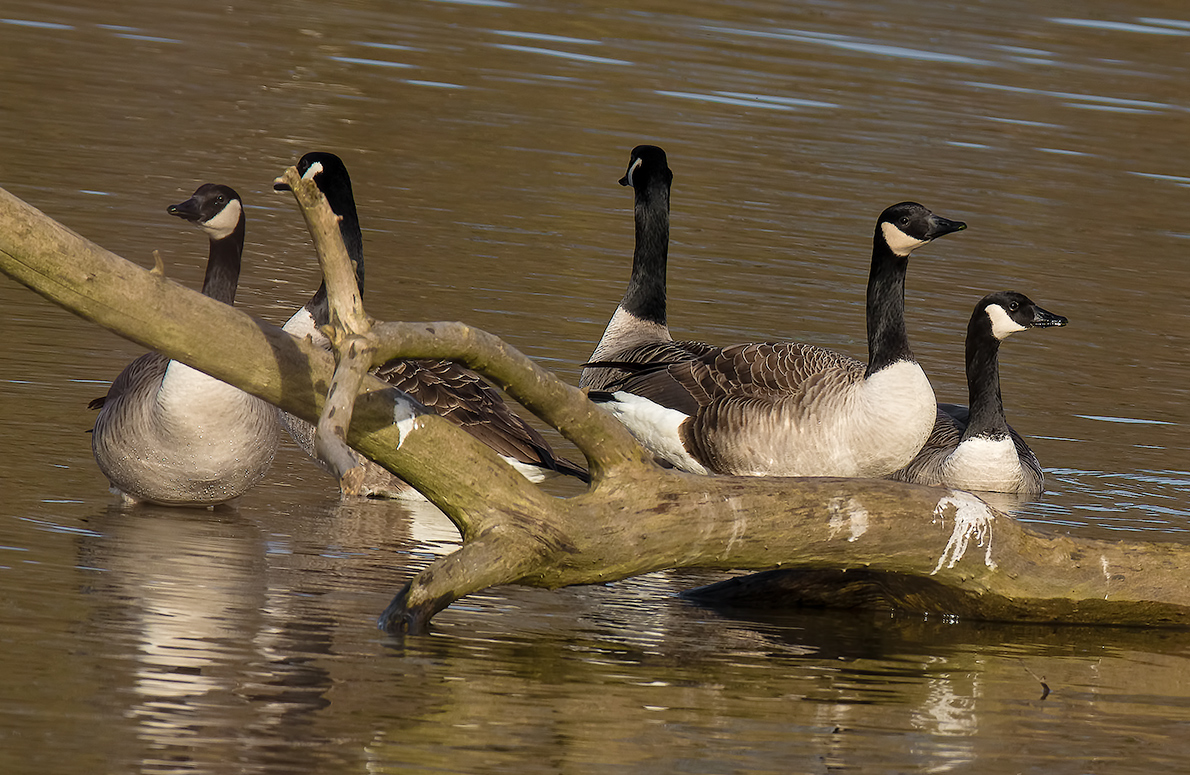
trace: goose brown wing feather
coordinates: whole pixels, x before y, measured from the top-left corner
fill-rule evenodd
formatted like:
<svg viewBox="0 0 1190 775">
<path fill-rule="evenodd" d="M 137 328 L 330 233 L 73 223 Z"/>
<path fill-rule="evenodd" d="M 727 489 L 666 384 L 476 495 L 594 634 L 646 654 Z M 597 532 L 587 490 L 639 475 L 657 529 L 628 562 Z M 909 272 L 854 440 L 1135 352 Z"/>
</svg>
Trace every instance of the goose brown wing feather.
<svg viewBox="0 0 1190 775">
<path fill-rule="evenodd" d="M 816 379 L 831 378 L 837 375 L 851 380 L 855 375 L 862 378 L 864 367 L 858 362 L 829 350 L 795 343 L 762 343 L 724 348 L 713 357 L 677 366 L 682 370 L 684 383 L 691 387 L 698 384 L 701 404 L 727 396 L 792 396 L 802 391 Z"/>
<path fill-rule="evenodd" d="M 1028 491 L 1040 493 L 1043 491 L 1044 475 L 1039 461 L 1022 436 L 1010 428 L 1011 435 L 1019 458 L 1023 468 L 1027 472 L 1026 480 L 1033 479 L 1028 487 Z"/>
<path fill-rule="evenodd" d="M 697 358 L 661 367 L 624 380 L 622 389 L 690 415 L 716 402 L 730 398 L 758 398 L 763 403 L 791 397 L 816 388 L 828 381 L 862 379 L 865 366 L 854 359 L 826 349 L 795 343 L 763 343 L 736 346 L 713 350 Z"/>
<path fill-rule="evenodd" d="M 960 434 L 965 431 L 969 423 L 970 413 L 969 406 L 945 403 L 938 403 L 938 411 L 949 416 L 957 426 Z"/>
<path fill-rule="evenodd" d="M 640 373 L 714 353 L 718 348 L 702 342 L 688 341 L 659 340 L 645 343 L 615 353 L 609 358 L 583 363 L 583 385 L 591 391 L 614 390 L 626 380 Z"/>
<path fill-rule="evenodd" d="M 752 442 L 754 430 L 762 436 L 771 425 L 775 397 L 770 396 L 723 397 L 702 407 L 680 426 L 679 432 L 683 447 L 709 471 L 720 473 L 741 473 L 741 462 L 754 456 L 756 449 Z M 747 428 L 747 433 L 723 433 L 726 428 Z"/>
<path fill-rule="evenodd" d="M 384 364 L 375 371 L 376 376 L 406 393 L 437 414 L 457 424 L 500 454 L 530 465 L 535 465 L 587 480 L 587 472 L 580 466 L 553 454 L 544 438 L 522 418 L 512 410 L 499 393 L 476 373 L 450 361 L 422 360 L 395 360 Z"/>
<path fill-rule="evenodd" d="M 131 386 L 142 385 L 159 385 L 161 380 L 165 373 L 170 360 L 157 352 L 149 352 L 137 358 L 124 368 L 112 383 L 106 395 L 89 402 L 88 408 L 95 410 L 102 409 L 109 401 L 114 401 L 127 392 Z"/>
</svg>

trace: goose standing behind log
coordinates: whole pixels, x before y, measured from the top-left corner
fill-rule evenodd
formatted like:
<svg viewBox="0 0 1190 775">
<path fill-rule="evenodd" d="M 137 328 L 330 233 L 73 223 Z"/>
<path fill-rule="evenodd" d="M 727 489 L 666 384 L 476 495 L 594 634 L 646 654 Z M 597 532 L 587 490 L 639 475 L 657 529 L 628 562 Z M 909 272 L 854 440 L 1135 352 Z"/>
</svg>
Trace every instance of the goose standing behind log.
<svg viewBox="0 0 1190 775">
<path fill-rule="evenodd" d="M 901 481 L 958 488 L 963 490 L 1038 495 L 1044 490 L 1044 478 L 1040 463 L 1023 438 L 1008 425 L 1004 414 L 998 367 L 999 344 L 1010 335 L 1026 329 L 1065 326 L 1068 321 L 1039 307 L 1025 295 L 1014 291 L 1002 291 L 985 296 L 976 306 L 968 324 L 965 347 L 966 373 L 970 405 L 939 404 L 934 428 L 928 440 L 911 463 L 889 477 Z"/>
<path fill-rule="evenodd" d="M 632 368 L 647 363 L 680 361 L 711 351 L 713 346 L 699 342 L 674 341 L 668 329 L 666 309 L 666 275 L 668 251 L 670 195 L 673 177 L 664 150 L 653 145 L 639 145 L 632 150 L 627 171 L 618 183 L 634 188 L 635 245 L 632 270 L 626 292 L 609 322 L 601 339 L 581 373 L 579 387 L 594 390 L 604 390 L 633 373 Z"/>
<path fill-rule="evenodd" d="M 589 481 L 586 469 L 554 454 L 546 440 L 508 406 L 500 394 L 476 373 L 450 361 L 424 360 L 393 360 L 375 369 L 372 374 L 403 391 L 434 412 L 454 422 L 491 447 L 530 481 L 539 481 L 552 475 L 563 474 Z M 339 219 L 341 236 L 356 269 L 356 279 L 362 296 L 364 289 L 364 261 L 362 237 L 349 174 L 343 161 L 333 153 L 309 152 L 298 161 L 297 168 L 302 177 L 314 181 Z M 297 337 L 309 336 L 317 344 L 330 350 L 329 340 L 319 329 L 330 322 L 326 287 L 324 282 L 310 301 L 291 317 L 282 329 Z M 365 470 L 363 495 L 384 498 L 417 495 L 409 485 L 382 467 L 357 455 Z M 282 411 L 281 422 L 298 445 L 313 459 L 325 468 L 314 454 L 314 426 Z M 278 179 L 273 188 L 282 191 L 290 189 Z"/>
<path fill-rule="evenodd" d="M 799 343 L 748 344 L 714 349 L 698 357 L 671 364 L 643 365 L 615 386 L 589 394 L 620 418 L 647 448 L 674 465 L 690 472 L 747 475 L 883 477 L 906 465 L 921 448 L 933 428 L 937 406 L 931 386 L 910 348 L 904 317 L 904 284 L 910 253 L 934 239 L 965 228 L 964 223 L 937 216 L 918 203 L 904 202 L 885 209 L 875 227 L 866 306 L 869 364 L 826 349 Z"/>
<path fill-rule="evenodd" d="M 214 506 L 239 497 L 266 475 L 276 451 L 279 435 L 275 408 L 261 400 L 193 368 L 153 352 L 134 360 L 113 382 L 106 396 L 91 402 L 90 407 L 99 409 L 91 440 L 96 463 L 125 502 L 147 502 L 171 506 Z M 167 212 L 193 223 L 207 233 L 211 244 L 202 293 L 232 306 L 236 294 L 245 235 L 245 219 L 241 197 L 226 185 L 204 184 L 187 201 L 169 207 Z"/>
</svg>

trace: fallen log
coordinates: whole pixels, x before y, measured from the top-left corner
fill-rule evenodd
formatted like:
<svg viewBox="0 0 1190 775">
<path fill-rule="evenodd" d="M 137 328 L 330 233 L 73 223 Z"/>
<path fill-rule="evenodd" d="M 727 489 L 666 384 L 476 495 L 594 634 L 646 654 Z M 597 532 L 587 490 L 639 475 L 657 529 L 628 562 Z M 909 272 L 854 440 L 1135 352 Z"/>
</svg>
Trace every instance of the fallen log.
<svg viewBox="0 0 1190 775">
<path fill-rule="evenodd" d="M 462 547 L 417 573 L 384 611 L 379 624 L 390 631 L 422 632 L 435 614 L 465 595 L 502 583 L 550 587 L 607 582 L 668 568 L 772 570 L 691 593 L 712 604 L 775 603 L 867 605 L 982 619 L 1133 625 L 1190 625 L 1189 547 L 1174 543 L 1108 542 L 1041 534 L 998 512 L 969 493 L 875 480 L 702 477 L 659 468 L 611 416 L 493 335 L 458 323 L 358 323 L 363 309 L 341 311 L 332 339 L 358 348 L 340 362 L 339 386 L 361 386 L 347 424 L 326 423 L 330 433 L 406 480 L 446 513 L 462 534 Z M 246 390 L 312 423 L 318 423 L 336 374 L 332 355 L 106 251 L 0 189 L 0 271 L 77 315 Z M 553 497 L 531 484 L 470 435 L 363 372 L 394 357 L 453 359 L 485 375 L 521 404 L 576 444 L 587 459 L 593 478 L 587 492 L 568 498 Z M 314 184 L 286 172 L 321 257 L 345 261 L 332 215 Z"/>
</svg>

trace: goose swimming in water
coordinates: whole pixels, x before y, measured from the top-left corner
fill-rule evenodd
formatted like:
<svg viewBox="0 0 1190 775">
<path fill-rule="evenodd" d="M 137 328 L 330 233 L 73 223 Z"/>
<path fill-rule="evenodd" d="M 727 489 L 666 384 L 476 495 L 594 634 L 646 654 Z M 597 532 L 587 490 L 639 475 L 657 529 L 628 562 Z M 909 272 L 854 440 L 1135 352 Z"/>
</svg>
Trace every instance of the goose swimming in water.
<svg viewBox="0 0 1190 775">
<path fill-rule="evenodd" d="M 92 437 L 93 452 L 99 467 L 125 501 L 177 506 L 212 506 L 236 499 L 264 477 L 270 466 L 278 444 L 279 432 L 275 408 L 259 399 L 180 362 L 154 352 L 143 355 L 126 367 L 112 384 L 106 396 L 90 403 L 99 410 Z M 235 191 L 224 185 L 204 184 L 187 201 L 168 207 L 168 212 L 201 228 L 210 238 L 210 250 L 202 293 L 231 306 L 236 293 L 246 232 L 242 201 Z"/>
<path fill-rule="evenodd" d="M 869 360 L 867 364 L 829 350 L 800 343 L 745 344 L 718 349 L 675 363 L 646 364 L 617 384 L 589 395 L 619 417 L 649 450 L 679 468 L 696 473 L 755 475 L 884 477 L 908 463 L 923 445 L 935 423 L 936 403 L 930 383 L 910 350 L 904 317 L 904 284 L 910 253 L 938 237 L 966 228 L 964 223 L 940 217 L 919 204 L 906 201 L 885 209 L 875 227 L 866 308 Z"/>
<path fill-rule="evenodd" d="M 934 428 L 928 440 L 911 463 L 889 477 L 901 481 L 959 488 L 964 490 L 1037 495 L 1044 490 L 1042 467 L 1026 442 L 1006 421 L 1001 394 L 998 365 L 998 351 L 1001 342 L 1011 334 L 1029 329 L 1064 326 L 1068 321 L 1041 308 L 1023 294 L 1011 290 L 986 295 L 975 307 L 967 328 L 965 352 L 969 405 L 939 404 Z"/>
<path fill-rule="evenodd" d="M 713 347 L 705 343 L 673 340 L 668 329 L 666 311 L 666 274 L 668 251 L 670 194 L 673 176 L 663 149 L 650 145 L 639 145 L 632 150 L 626 175 L 619 180 L 621 186 L 632 186 L 634 193 L 635 246 L 629 284 L 602 337 L 581 373 L 579 387 L 594 390 L 604 390 L 633 373 L 633 368 L 648 363 L 682 360 L 712 351 Z"/>
<path fill-rule="evenodd" d="M 426 360 L 393 360 L 373 370 L 372 374 L 410 395 L 430 410 L 453 421 L 500 454 L 510 464 L 533 482 L 562 473 L 588 482 L 587 470 L 554 453 L 546 441 L 537 431 L 511 409 L 499 393 L 474 372 L 450 361 Z M 316 183 L 340 221 L 340 231 L 348 254 L 356 266 L 356 279 L 362 296 L 364 288 L 364 262 L 362 236 L 348 171 L 339 156 L 325 152 L 306 153 L 296 165 L 301 176 Z M 330 314 L 325 282 L 310 300 L 282 328 L 296 337 L 310 336 L 315 344 L 330 350 L 329 341 L 319 329 L 328 324 Z M 373 497 L 399 497 L 412 493 L 410 486 L 374 462 L 356 455 L 365 468 L 364 494 Z M 281 423 L 307 454 L 320 463 L 314 453 L 314 426 L 282 411 Z M 279 178 L 273 187 L 278 190 L 290 190 Z"/>
</svg>

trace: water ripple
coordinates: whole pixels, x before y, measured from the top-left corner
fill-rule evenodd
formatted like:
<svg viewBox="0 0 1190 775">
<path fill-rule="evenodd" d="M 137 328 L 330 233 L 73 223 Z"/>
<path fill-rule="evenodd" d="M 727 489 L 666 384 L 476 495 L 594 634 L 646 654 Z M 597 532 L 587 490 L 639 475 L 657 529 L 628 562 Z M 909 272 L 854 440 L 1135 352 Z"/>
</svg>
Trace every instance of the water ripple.
<svg viewBox="0 0 1190 775">
<path fill-rule="evenodd" d="M 661 90 L 654 92 L 659 95 L 706 102 L 747 107 L 757 107 L 775 110 L 792 110 L 792 106 L 775 102 L 757 95 L 729 96 L 730 93 L 718 92 L 710 94 Z"/>
<path fill-rule="evenodd" d="M 1165 421 L 1134 418 L 1128 418 L 1108 416 L 1082 415 L 1075 414 L 1074 416 L 1084 419 L 1116 423 L 1154 425 L 1175 425 L 1176 423 Z"/>
<path fill-rule="evenodd" d="M 354 41 L 355 45 L 372 48 L 388 50 L 413 51 L 418 51 L 419 49 L 413 46 L 401 44 L 379 42 L 361 41 Z"/>
<path fill-rule="evenodd" d="M 1165 19 L 1153 17 L 1142 17 L 1137 20 L 1143 23 L 1153 25 L 1177 27 L 1190 30 L 1190 21 L 1184 20 Z"/>
<path fill-rule="evenodd" d="M 333 61 L 351 64 L 355 64 L 393 68 L 412 68 L 416 66 L 409 64 L 389 61 L 355 57 L 337 56 L 328 57 Z"/>
<path fill-rule="evenodd" d="M 787 40 L 835 48 L 843 50 L 889 57 L 955 64 L 965 64 L 989 66 L 991 62 L 966 56 L 912 48 L 870 41 L 844 35 L 797 30 L 749 30 L 731 27 L 705 26 L 708 31 L 725 33 L 735 35 L 781 40 Z"/>
<path fill-rule="evenodd" d="M 415 85 L 445 89 L 465 89 L 465 86 L 458 84 L 424 80 L 408 79 L 403 82 L 411 85 Z"/>
<path fill-rule="evenodd" d="M 1129 174 L 1141 177 L 1158 180 L 1172 182 L 1178 185 L 1186 187 L 1190 187 L 1190 177 L 1165 174 L 1136 172 L 1132 170 Z"/>
<path fill-rule="evenodd" d="M 1142 109 L 1136 112 L 1148 112 L 1156 110 L 1166 110 L 1187 111 L 1185 107 L 1159 102 L 1097 95 L 1038 89 L 985 82 L 967 81 L 966 85 L 977 88 L 1050 97 L 1066 100 L 1068 105 L 1075 107 L 1093 107 L 1082 103 L 1097 103 L 1104 109 L 1116 108 L 1123 109 L 1131 108 Z"/>
<path fill-rule="evenodd" d="M 452 4 L 472 6 L 502 8 L 515 8 L 519 6 L 515 3 L 507 2 L 504 0 L 433 0 L 431 1 L 446 4 Z"/>
<path fill-rule="evenodd" d="M 147 42 L 168 43 L 182 43 L 182 41 L 177 39 L 154 36 L 136 33 L 117 33 L 115 37 L 131 40 Z"/>
<path fill-rule="evenodd" d="M 490 32 L 497 35 L 544 41 L 548 42 L 583 45 L 602 45 L 601 41 L 543 33 L 538 33 L 508 30 L 491 30 Z"/>
<path fill-rule="evenodd" d="M 750 103 L 758 101 L 763 102 L 775 103 L 797 107 L 840 108 L 839 104 L 822 101 L 799 98 L 766 95 L 724 91 L 715 91 L 716 95 L 744 100 Z"/>
<path fill-rule="evenodd" d="M 63 525 L 48 520 L 32 517 L 20 517 L 21 521 L 35 525 L 37 529 L 54 533 L 95 537 L 99 537 L 103 534 L 90 529 Z"/>
<path fill-rule="evenodd" d="M 1190 30 L 1173 29 L 1145 24 L 1099 20 L 1064 18 L 1052 18 L 1048 21 L 1059 24 L 1097 29 L 1172 36 L 1185 36 L 1190 35 Z"/>
<path fill-rule="evenodd" d="M 630 61 L 562 51 L 546 48 L 496 43 L 491 46 L 506 50 L 528 53 L 536 53 L 560 58 L 588 63 L 602 64 L 631 65 Z"/>
<path fill-rule="evenodd" d="M 0 18 L 1 23 L 17 26 L 56 30 L 71 30 L 76 28 L 71 25 L 57 23 L 28 20 L 4 18 Z"/>
</svg>

